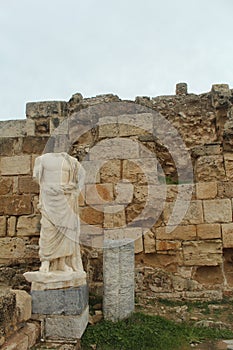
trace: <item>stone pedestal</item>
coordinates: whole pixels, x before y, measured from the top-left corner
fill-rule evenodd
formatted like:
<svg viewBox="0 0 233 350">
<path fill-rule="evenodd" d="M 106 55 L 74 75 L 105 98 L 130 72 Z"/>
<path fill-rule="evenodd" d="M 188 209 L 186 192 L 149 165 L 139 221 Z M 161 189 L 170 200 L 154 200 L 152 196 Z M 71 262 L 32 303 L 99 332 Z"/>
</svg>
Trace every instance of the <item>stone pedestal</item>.
<svg viewBox="0 0 233 350">
<path fill-rule="evenodd" d="M 103 304 L 104 318 L 114 322 L 128 317 L 134 310 L 134 264 L 135 266 L 134 257 L 134 241 L 130 239 L 124 239 L 120 240 L 106 240 L 104 246 L 103 265 L 104 287 L 104 297 Z"/>
<path fill-rule="evenodd" d="M 65 272 L 59 271 L 44 273 L 37 271 L 35 272 L 28 272 L 24 274 L 25 278 L 32 283 L 31 291 L 32 303 L 32 310 L 33 318 L 36 319 L 42 320 L 42 336 L 44 340 L 61 341 L 70 341 L 80 339 L 85 330 L 88 323 L 89 314 L 88 299 L 88 287 L 86 281 L 86 273 L 70 272 Z"/>
</svg>

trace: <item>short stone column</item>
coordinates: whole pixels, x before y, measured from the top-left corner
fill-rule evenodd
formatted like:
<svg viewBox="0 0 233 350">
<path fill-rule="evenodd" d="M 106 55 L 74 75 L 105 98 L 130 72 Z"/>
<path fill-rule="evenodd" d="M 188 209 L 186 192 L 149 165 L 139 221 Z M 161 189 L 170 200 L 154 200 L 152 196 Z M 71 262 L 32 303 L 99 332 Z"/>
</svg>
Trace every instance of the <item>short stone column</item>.
<svg viewBox="0 0 233 350">
<path fill-rule="evenodd" d="M 134 257 L 134 241 L 130 239 L 123 239 L 121 240 L 105 240 L 103 256 L 103 269 L 104 287 L 103 310 L 105 319 L 115 322 L 128 317 L 134 310 L 134 264 L 135 266 Z"/>
<path fill-rule="evenodd" d="M 89 316 L 88 297 L 88 289 L 86 281 L 86 273 L 70 272 L 65 272 L 59 271 L 45 273 L 38 271 L 36 272 L 28 272 L 24 274 L 25 278 L 32 283 L 31 289 L 32 305 L 32 310 L 33 318 L 41 321 L 42 331 L 42 337 L 44 340 L 59 341 L 75 341 L 81 337 L 85 330 L 88 323 Z"/>
</svg>

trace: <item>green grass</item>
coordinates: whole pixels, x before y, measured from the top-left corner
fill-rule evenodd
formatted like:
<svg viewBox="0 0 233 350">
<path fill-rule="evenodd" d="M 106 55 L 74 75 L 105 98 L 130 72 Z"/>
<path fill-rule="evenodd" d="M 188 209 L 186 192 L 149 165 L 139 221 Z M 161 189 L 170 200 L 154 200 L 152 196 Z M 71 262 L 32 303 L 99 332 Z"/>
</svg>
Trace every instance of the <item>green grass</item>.
<svg viewBox="0 0 233 350">
<path fill-rule="evenodd" d="M 198 328 L 186 323 L 176 323 L 159 316 L 152 316 L 139 313 L 135 313 L 128 319 L 114 323 L 107 321 L 103 321 L 93 326 L 89 326 L 84 333 L 82 340 L 82 349 L 85 350 L 93 349 L 93 345 L 96 344 L 96 350 L 150 350 L 154 349 L 159 350 L 184 350 L 190 348 L 189 343 L 210 339 L 233 338 L 233 332 L 228 330 L 209 328 Z"/>
</svg>

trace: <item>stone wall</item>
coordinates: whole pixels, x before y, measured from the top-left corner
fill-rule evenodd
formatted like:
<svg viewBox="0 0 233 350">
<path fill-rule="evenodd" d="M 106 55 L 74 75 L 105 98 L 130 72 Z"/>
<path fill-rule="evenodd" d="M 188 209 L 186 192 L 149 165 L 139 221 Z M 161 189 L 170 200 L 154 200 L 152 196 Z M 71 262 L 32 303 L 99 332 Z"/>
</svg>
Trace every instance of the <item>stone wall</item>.
<svg viewBox="0 0 233 350">
<path fill-rule="evenodd" d="M 139 300 L 155 298 L 220 299 L 224 295 L 233 295 L 233 223 L 232 219 L 233 177 L 233 115 L 232 111 L 233 93 L 226 84 L 214 85 L 209 93 L 197 95 L 187 93 L 187 84 L 177 84 L 176 95 L 172 96 L 146 97 L 138 97 L 133 101 L 122 101 L 115 95 L 104 95 L 86 99 L 79 94 L 73 95 L 69 102 L 55 101 L 28 103 L 26 110 L 27 119 L 22 121 L 6 121 L 0 123 L 0 148 L 1 152 L 0 165 L 0 255 L 1 272 L 0 277 L 3 281 L 21 288 L 26 284 L 20 277 L 21 272 L 29 266 L 34 268 L 38 267 L 38 241 L 40 229 L 40 215 L 37 208 L 38 198 L 38 186 L 32 179 L 32 171 L 35 158 L 45 150 L 60 150 L 62 145 L 74 156 L 83 162 L 88 174 L 88 168 L 93 170 L 103 154 L 105 161 L 97 171 L 94 180 L 91 176 L 87 179 L 84 191 L 79 201 L 82 222 L 81 236 L 84 263 L 88 272 L 91 291 L 102 293 L 102 247 L 104 238 L 121 238 L 126 237 L 135 239 L 136 268 L 136 292 Z M 153 131 L 163 129 L 163 125 L 157 125 L 156 112 L 160 113 L 178 131 L 191 158 L 194 172 L 194 182 L 191 199 L 187 204 L 188 210 L 181 222 L 170 234 L 166 229 L 179 193 L 185 194 L 190 188 L 190 184 L 179 178 L 177 168 L 170 150 L 155 137 Z M 153 177 L 145 177 L 143 169 L 150 173 L 152 153 L 161 165 L 165 178 L 166 195 L 163 201 L 164 207 L 160 210 L 162 200 L 157 191 L 158 182 L 154 183 Z M 155 198 L 153 204 L 143 220 L 139 217 L 147 203 L 149 184 L 152 189 L 149 195 Z M 113 151 L 117 155 L 118 138 L 124 139 L 124 151 L 128 156 L 121 156 L 122 149 L 113 160 L 111 156 Z M 185 170 L 187 166 L 186 162 L 177 166 Z M 136 161 L 143 158 L 144 168 Z M 104 145 L 99 150 L 95 153 L 96 145 Z M 5 278 L 10 270 L 11 278 Z"/>
</svg>

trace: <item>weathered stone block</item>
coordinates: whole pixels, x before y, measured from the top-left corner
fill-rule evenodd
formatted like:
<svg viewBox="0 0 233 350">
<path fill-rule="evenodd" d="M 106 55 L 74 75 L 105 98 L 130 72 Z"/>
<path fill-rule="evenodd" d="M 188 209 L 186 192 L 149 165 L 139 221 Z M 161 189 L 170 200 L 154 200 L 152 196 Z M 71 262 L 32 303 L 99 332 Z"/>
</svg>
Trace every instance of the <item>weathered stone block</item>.
<svg viewBox="0 0 233 350">
<path fill-rule="evenodd" d="M 49 138 L 49 137 L 30 136 L 27 136 L 23 138 L 22 151 L 23 153 L 28 154 L 42 154 L 42 152 L 43 152 L 47 142 L 48 142 Z"/>
<path fill-rule="evenodd" d="M 32 208 L 30 195 L 11 195 L 7 196 L 0 196 L 0 214 L 11 215 L 18 215 L 31 214 Z"/>
<path fill-rule="evenodd" d="M 137 182 L 137 178 L 138 174 L 143 173 L 143 171 L 141 167 L 137 163 L 132 160 L 126 160 L 128 159 L 124 160 L 123 161 L 123 176 L 122 174 L 123 179 L 125 179 L 133 183 L 136 182 Z"/>
<path fill-rule="evenodd" d="M 222 222 L 228 222 L 232 221 L 232 210 L 231 203 L 230 199 L 218 199 L 214 200 L 205 200 L 203 201 L 204 215 L 205 221 L 209 223 Z"/>
<path fill-rule="evenodd" d="M 145 253 L 154 253 L 156 251 L 155 246 L 155 237 L 153 233 L 153 231 L 152 233 L 149 229 L 149 231 L 146 230 L 143 235 L 144 237 L 144 249 Z"/>
<path fill-rule="evenodd" d="M 119 136 L 119 130 L 117 117 L 113 117 L 104 117 L 100 118 L 98 125 L 99 125 L 99 138 L 106 138 L 115 137 Z"/>
<path fill-rule="evenodd" d="M 0 240 L 0 249 L 1 253 L 0 260 L 0 264 L 23 263 L 24 263 L 30 259 L 38 259 L 38 249 L 34 249 L 34 247 L 30 246 L 29 242 L 23 239 L 15 237 L 5 237 Z"/>
<path fill-rule="evenodd" d="M 181 247 L 181 242 L 177 241 L 167 241 L 163 240 L 165 241 L 156 240 L 156 250 L 159 251 L 175 250 L 179 250 Z"/>
<path fill-rule="evenodd" d="M 43 102 L 30 102 L 26 104 L 26 114 L 27 118 L 39 118 L 43 117 L 47 118 L 48 117 L 53 117 L 62 116 L 66 113 L 67 103 L 64 101 L 47 101 Z"/>
<path fill-rule="evenodd" d="M 86 284 L 79 287 L 68 288 L 64 289 L 55 289 L 43 290 L 39 291 L 33 290 L 31 291 L 32 301 L 32 310 L 33 314 L 54 315 L 80 315 L 88 304 L 88 288 Z"/>
<path fill-rule="evenodd" d="M 221 228 L 220 224 L 199 224 L 201 225 L 197 225 L 197 237 L 201 239 L 216 239 L 221 238 Z"/>
<path fill-rule="evenodd" d="M 5 216 L 0 216 L 0 237 L 4 237 L 6 234 L 6 228 L 7 220 Z"/>
<path fill-rule="evenodd" d="M 226 248 L 233 248 L 233 223 L 230 223 L 226 224 L 222 224 L 223 247 Z"/>
<path fill-rule="evenodd" d="M 39 187 L 38 183 L 29 176 L 25 176 L 23 177 L 19 177 L 18 181 L 19 193 L 24 194 L 31 193 L 38 194 L 39 192 Z"/>
<path fill-rule="evenodd" d="M 226 197 L 227 198 L 233 198 L 233 181 L 227 181 L 225 182 L 219 182 L 218 185 L 218 196 L 222 198 Z"/>
<path fill-rule="evenodd" d="M 121 115 L 118 117 L 119 129 L 119 135 L 122 136 L 142 135 L 148 132 L 152 133 L 153 131 L 153 113 L 140 113 L 142 114 L 131 115 L 133 114 L 127 115 Z"/>
<path fill-rule="evenodd" d="M 14 216 L 10 216 L 7 220 L 7 236 L 13 237 L 14 235 L 15 237 L 16 231 L 16 217 Z"/>
<path fill-rule="evenodd" d="M 115 198 L 116 203 L 121 204 L 127 204 L 132 202 L 133 198 L 133 193 L 134 189 L 133 184 L 125 182 L 120 182 L 115 186 L 114 191 L 115 189 L 116 200 Z"/>
<path fill-rule="evenodd" d="M 2 157 L 1 160 L 1 174 L 3 175 L 7 175 L 26 174 L 30 174 L 31 168 L 31 157 L 28 155 L 24 155 L 22 156 Z"/>
<path fill-rule="evenodd" d="M 224 158 L 226 173 L 227 180 L 228 180 L 232 181 L 233 179 L 233 154 L 231 153 L 226 153 L 225 155 L 224 153 Z"/>
<path fill-rule="evenodd" d="M 97 205 L 94 209 L 94 207 L 89 207 L 80 207 L 79 210 L 81 222 L 85 223 L 83 224 L 96 225 L 100 225 L 102 226 L 104 218 L 104 214 L 100 207 L 99 210 Z"/>
<path fill-rule="evenodd" d="M 88 305 L 83 313 L 77 316 L 72 316 L 74 315 L 69 316 L 65 315 L 61 316 L 54 316 L 46 317 L 45 322 L 45 327 L 44 331 L 46 340 L 76 340 L 81 338 L 85 330 L 88 323 L 89 315 L 89 310 Z"/>
<path fill-rule="evenodd" d="M 17 321 L 16 298 L 15 294 L 11 291 L 1 288 L 0 293 L 0 332 L 1 336 L 7 336 L 13 331 L 11 330 L 15 328 Z"/>
<path fill-rule="evenodd" d="M 189 266 L 205 266 L 203 265 L 212 266 L 216 266 L 222 263 L 222 241 L 220 240 L 208 240 L 204 241 L 197 241 L 183 242 L 184 265 Z"/>
<path fill-rule="evenodd" d="M 126 225 L 125 209 L 124 206 L 120 205 L 115 205 L 113 206 L 109 206 L 105 208 L 104 213 L 104 227 L 107 228 L 122 227 Z"/>
<path fill-rule="evenodd" d="M 141 227 L 128 227 L 124 228 L 106 229 L 104 231 L 104 236 L 106 240 L 118 240 L 129 239 L 134 240 L 134 244 L 135 254 L 142 252 L 143 250 L 142 230 Z"/>
<path fill-rule="evenodd" d="M 126 139 L 118 138 L 114 138 L 110 139 L 106 139 L 101 141 L 94 147 L 90 149 L 89 154 L 89 160 L 110 159 L 138 159 L 139 157 L 139 146 L 137 142 L 133 141 L 130 139 L 124 138 Z"/>
<path fill-rule="evenodd" d="M 31 301 L 32 303 L 31 297 L 26 291 L 20 290 L 14 290 L 14 292 L 16 296 L 16 305 L 18 309 L 18 322 L 21 322 L 29 320 L 31 317 Z"/>
<path fill-rule="evenodd" d="M 94 205 L 106 204 L 109 202 L 113 201 L 114 197 L 113 192 L 113 184 L 109 183 L 111 184 L 94 184 L 86 185 L 86 191 L 85 195 L 86 203 L 89 204 L 96 204 Z"/>
<path fill-rule="evenodd" d="M 185 226 L 180 226 L 174 227 L 173 231 L 172 229 L 173 227 L 172 226 L 168 227 L 169 230 L 171 230 L 171 232 L 167 232 L 167 227 L 160 227 L 156 229 L 156 239 L 161 240 L 192 240 L 196 239 L 196 226 L 194 225 L 187 225 Z"/>
<path fill-rule="evenodd" d="M 116 159 L 114 160 L 108 161 L 105 163 L 103 165 L 100 170 L 100 178 L 102 183 L 114 183 L 120 181 L 121 177 L 121 160 Z"/>
<path fill-rule="evenodd" d="M 21 216 L 18 218 L 17 227 L 17 236 L 34 236 L 39 235 L 40 231 L 40 220 L 41 216 L 39 215 L 31 215 L 29 216 Z"/>
<path fill-rule="evenodd" d="M 196 184 L 196 193 L 197 199 L 214 199 L 217 195 L 217 182 L 200 182 Z"/>
<path fill-rule="evenodd" d="M 134 310 L 134 245 L 132 240 L 126 240 L 118 240 L 114 241 L 108 240 L 105 241 L 103 263 L 104 287 L 104 301 L 103 306 L 105 319 L 110 320 L 114 322 L 128 317 Z"/>
<path fill-rule="evenodd" d="M 205 181 L 209 181 L 224 180 L 226 177 L 224 165 L 223 158 L 222 156 L 218 156 L 215 155 L 211 156 L 204 156 L 197 159 L 195 166 L 195 173 L 196 181 L 200 181 L 198 182 Z"/>
<path fill-rule="evenodd" d="M 189 202 L 180 200 L 175 202 L 178 206 L 177 211 L 177 218 L 180 218 L 180 223 L 184 225 L 195 224 L 203 223 L 203 216 L 202 201 L 198 200 L 193 200 Z M 166 223 L 168 223 L 174 208 L 174 203 L 165 203 L 164 214 L 164 219 Z M 182 214 L 184 210 L 187 206 L 187 210 L 185 214 L 184 218 L 182 218 Z M 177 223 L 179 223 L 178 220 Z"/>
<path fill-rule="evenodd" d="M 0 195 L 5 195 L 10 193 L 12 189 L 13 185 L 12 183 L 12 179 L 8 177 L 1 177 L 0 180 Z"/>
</svg>

